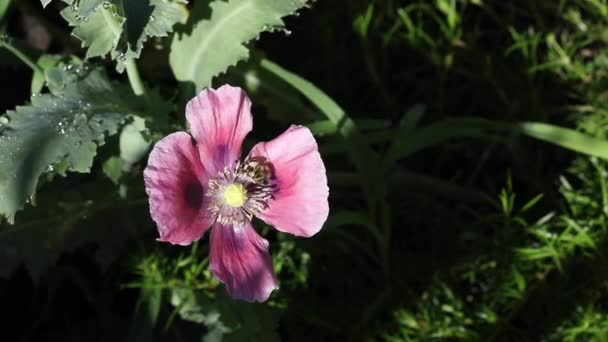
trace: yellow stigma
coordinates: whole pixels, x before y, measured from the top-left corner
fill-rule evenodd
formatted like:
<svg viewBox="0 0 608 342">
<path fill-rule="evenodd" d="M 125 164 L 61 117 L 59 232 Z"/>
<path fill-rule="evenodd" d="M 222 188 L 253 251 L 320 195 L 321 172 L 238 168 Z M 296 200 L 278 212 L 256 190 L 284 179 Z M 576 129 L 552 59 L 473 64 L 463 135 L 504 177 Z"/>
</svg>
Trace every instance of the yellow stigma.
<svg viewBox="0 0 608 342">
<path fill-rule="evenodd" d="M 225 188 L 224 193 L 224 198 L 227 204 L 233 207 L 240 207 L 244 205 L 248 198 L 247 195 L 247 191 L 243 185 L 238 183 L 232 183 Z"/>
</svg>

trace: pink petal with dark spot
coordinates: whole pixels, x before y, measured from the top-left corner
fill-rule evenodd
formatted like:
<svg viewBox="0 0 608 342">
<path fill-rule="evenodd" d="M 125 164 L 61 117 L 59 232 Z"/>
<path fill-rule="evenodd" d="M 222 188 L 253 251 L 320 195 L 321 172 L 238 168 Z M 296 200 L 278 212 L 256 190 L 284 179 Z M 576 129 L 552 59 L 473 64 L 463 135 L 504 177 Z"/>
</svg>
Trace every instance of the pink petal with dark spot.
<svg viewBox="0 0 608 342">
<path fill-rule="evenodd" d="M 268 242 L 257 234 L 250 223 L 239 229 L 229 225 L 224 226 L 217 224 L 212 227 L 210 242 L 210 264 L 213 275 L 225 285 L 229 294 L 234 298 L 251 302 L 255 301 L 262 302 L 267 300 L 271 292 L 278 288 L 276 279 L 273 271 L 272 262 L 268 250 Z"/>
<path fill-rule="evenodd" d="M 262 156 L 268 159 L 273 166 L 278 186 L 278 190 L 268 204 L 269 208 L 261 212 L 257 216 L 280 231 L 307 237 L 314 235 L 321 229 L 328 216 L 329 209 L 328 200 L 329 190 L 327 184 L 326 169 L 318 151 L 317 143 L 307 127 L 292 125 L 288 130 L 270 142 L 262 142 L 255 145 L 249 156 Z"/>
<path fill-rule="evenodd" d="M 233 164 L 241 157 L 241 151 L 243 140 L 252 128 L 251 102 L 244 91 L 240 88 L 225 85 L 216 90 L 212 89 L 203 90 L 199 95 L 188 102 L 186 109 L 186 115 L 192 134 L 198 143 L 201 159 L 210 174 L 214 175 L 228 165 Z"/>
<path fill-rule="evenodd" d="M 204 195 L 204 188 L 208 180 L 204 169 L 201 163 L 198 151 L 190 135 L 184 132 L 178 132 L 170 135 L 156 143 L 149 157 L 148 164 L 144 172 L 145 187 L 149 197 L 150 212 L 153 219 L 157 224 L 160 236 L 159 240 L 181 245 L 187 245 L 200 238 L 213 222 L 211 218 L 206 217 L 206 199 Z"/>
</svg>

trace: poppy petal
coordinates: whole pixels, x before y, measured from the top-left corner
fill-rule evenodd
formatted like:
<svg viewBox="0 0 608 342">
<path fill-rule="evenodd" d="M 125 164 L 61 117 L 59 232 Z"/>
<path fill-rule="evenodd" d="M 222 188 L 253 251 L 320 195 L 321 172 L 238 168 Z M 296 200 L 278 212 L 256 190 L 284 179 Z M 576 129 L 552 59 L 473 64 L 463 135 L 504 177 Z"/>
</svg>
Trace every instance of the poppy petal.
<svg viewBox="0 0 608 342">
<path fill-rule="evenodd" d="M 272 165 L 276 179 L 277 189 L 269 203 L 267 209 L 257 214 L 257 216 L 280 231 L 306 237 L 316 234 L 322 227 L 328 216 L 329 209 L 328 200 L 329 190 L 327 184 L 326 169 L 318 151 L 317 144 L 311 132 L 306 127 L 292 125 L 289 129 L 272 141 L 257 143 L 249 154 L 250 158 L 260 156 L 266 158 Z"/>
<path fill-rule="evenodd" d="M 268 241 L 257 234 L 251 224 L 247 224 L 242 227 L 216 224 L 212 228 L 210 240 L 210 265 L 213 275 L 225 285 L 229 294 L 234 298 L 251 302 L 255 301 L 262 302 L 266 301 L 272 291 L 278 288 L 276 279 L 273 270 L 271 258 L 268 251 Z"/>
<path fill-rule="evenodd" d="M 205 89 L 199 95 L 188 102 L 186 109 L 186 116 L 193 136 L 197 142 L 201 157 L 201 160 L 212 176 L 223 170 L 225 166 L 232 165 L 240 158 L 243 140 L 252 128 L 251 102 L 244 91 L 240 88 L 224 85 L 216 90 L 212 89 Z"/>
<path fill-rule="evenodd" d="M 148 164 L 144 171 L 144 178 L 146 191 L 149 196 L 150 213 L 153 219 L 157 224 L 160 236 L 159 240 L 181 245 L 187 245 L 201 237 L 214 221 L 207 216 L 205 192 L 204 188 L 207 184 L 207 177 L 203 167 L 196 147 L 190 135 L 184 132 L 178 132 L 170 135 L 157 142 L 149 156 Z"/>
</svg>

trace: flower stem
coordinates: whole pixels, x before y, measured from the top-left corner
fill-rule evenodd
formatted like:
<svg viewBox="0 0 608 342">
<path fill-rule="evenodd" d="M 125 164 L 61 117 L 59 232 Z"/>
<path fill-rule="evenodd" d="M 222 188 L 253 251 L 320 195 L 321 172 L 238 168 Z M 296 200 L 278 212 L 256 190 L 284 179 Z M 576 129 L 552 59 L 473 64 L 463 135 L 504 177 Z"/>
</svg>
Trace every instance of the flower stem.
<svg viewBox="0 0 608 342">
<path fill-rule="evenodd" d="M 132 88 L 134 93 L 139 96 L 145 94 L 145 89 L 137 68 L 134 58 L 128 57 L 124 62 L 126 66 L 126 70 L 130 84 Z M 119 23 L 115 20 L 113 16 L 107 8 L 101 8 L 102 13 L 106 22 L 117 39 L 119 39 L 121 34 L 122 29 Z"/>
<path fill-rule="evenodd" d="M 29 66 L 35 73 L 43 73 L 43 69 L 34 62 L 31 58 L 14 46 L 4 39 L 0 39 L 0 47 L 4 47 L 8 50 L 18 58 L 25 64 Z"/>
<path fill-rule="evenodd" d="M 134 59 L 133 58 L 129 58 L 125 61 L 127 74 L 132 88 L 135 94 L 139 96 L 145 94 L 145 89 L 142 81 L 140 77 L 138 69 Z"/>
</svg>

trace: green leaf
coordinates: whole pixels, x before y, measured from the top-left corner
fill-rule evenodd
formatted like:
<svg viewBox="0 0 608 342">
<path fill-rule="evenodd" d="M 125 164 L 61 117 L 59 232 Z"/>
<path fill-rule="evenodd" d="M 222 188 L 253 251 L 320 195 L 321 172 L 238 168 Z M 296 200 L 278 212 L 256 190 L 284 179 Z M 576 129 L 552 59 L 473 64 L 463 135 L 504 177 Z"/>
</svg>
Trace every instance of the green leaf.
<svg viewBox="0 0 608 342">
<path fill-rule="evenodd" d="M 130 58 L 139 58 L 145 41 L 150 37 L 166 37 L 175 24 L 185 18 L 186 12 L 183 6 L 186 0 L 114 0 L 110 1 L 94 0 L 80 0 L 77 5 L 68 0 L 71 5 L 60 12 L 70 25 L 74 27 L 73 35 L 82 41 L 83 47 L 88 47 L 86 57 L 88 58 L 104 56 L 110 53 L 113 58 L 117 60 L 119 72 L 124 69 L 124 61 Z"/>
<path fill-rule="evenodd" d="M 114 184 L 118 184 L 121 176 L 122 176 L 124 161 L 120 158 L 114 156 L 105 161 L 103 165 L 103 171 L 106 176 L 111 179 Z"/>
<path fill-rule="evenodd" d="M 508 124 L 496 122 L 479 118 L 459 118 L 455 119 L 446 119 L 418 128 L 412 129 L 411 124 L 406 124 L 400 128 L 394 137 L 392 144 L 386 154 L 384 162 L 384 168 L 389 168 L 397 161 L 421 150 L 427 148 L 440 144 L 455 138 L 464 138 L 468 137 L 481 138 L 491 138 L 491 131 L 509 131 L 514 127 Z"/>
<path fill-rule="evenodd" d="M 384 179 L 380 173 L 381 169 L 377 167 L 380 163 L 380 159 L 377 153 L 370 148 L 362 138 L 359 127 L 344 111 L 338 104 L 320 89 L 312 83 L 268 60 L 263 59 L 259 62 L 261 68 L 273 74 L 284 81 L 287 85 L 296 89 L 301 93 L 323 113 L 335 126 L 336 131 L 346 140 L 345 143 L 349 156 L 361 175 L 361 179 L 367 181 L 362 185 L 367 194 L 366 198 L 371 202 L 378 201 L 385 196 L 386 189 L 378 180 Z"/>
<path fill-rule="evenodd" d="M 286 86 L 285 81 L 274 74 L 260 67 L 259 59 L 254 52 L 248 61 L 239 63 L 236 67 L 230 69 L 226 81 L 233 84 L 239 84 L 243 85 L 256 104 L 264 106 L 267 111 L 267 118 L 286 124 L 292 124 L 296 122 L 309 122 L 318 119 L 318 113 L 304 102 L 302 98 L 301 93 L 292 87 Z"/>
<path fill-rule="evenodd" d="M 86 58 L 98 57 L 107 55 L 117 44 L 121 29 L 112 31 L 112 26 L 108 24 L 103 11 L 97 11 L 86 18 L 86 23 L 72 7 L 67 7 L 60 13 L 63 17 L 74 29 L 71 34 L 82 41 L 82 47 L 87 47 Z M 115 20 L 111 18 L 107 20 Z"/>
<path fill-rule="evenodd" d="M 22 220 L 13 226 L 0 230 L 0 277 L 8 277 L 14 269 L 23 264 L 34 280 L 47 273 L 49 267 L 63 254 L 87 244 L 93 254 L 96 262 L 105 268 L 121 254 L 125 241 L 136 234 L 138 228 L 116 216 L 117 209 L 126 204 L 117 200 L 115 194 L 107 191 L 108 181 L 103 181 L 81 184 L 77 187 L 62 188 L 61 184 L 49 184 L 51 191 L 41 192 L 37 200 L 38 206 L 29 210 Z M 89 200 L 95 197 L 95 201 Z"/>
<path fill-rule="evenodd" d="M 187 13 L 183 6 L 188 1 L 182 0 L 115 0 L 118 4 L 118 11 L 119 15 L 125 18 L 122 33 L 112 57 L 118 58 L 119 62 L 118 66 L 119 70 L 123 67 L 121 62 L 129 58 L 139 58 L 145 41 L 150 37 L 165 37 L 172 31 L 175 24 L 185 19 Z"/>
<path fill-rule="evenodd" d="M 124 162 L 126 167 L 130 167 L 141 160 L 147 153 L 150 145 L 150 142 L 145 139 L 141 132 L 145 130 L 146 127 L 144 119 L 140 117 L 134 117 L 134 122 L 125 126 L 121 132 L 119 141 L 120 149 L 120 157 Z"/>
<path fill-rule="evenodd" d="M 32 79 L 31 88 L 31 93 L 33 94 L 40 93 L 46 82 L 45 72 L 34 71 Z M 42 70 L 46 70 L 55 67 L 60 61 L 61 57 L 54 55 L 41 55 L 38 60 L 37 64 Z"/>
<path fill-rule="evenodd" d="M 52 2 L 52 0 L 41 0 L 41 3 L 43 7 L 49 6 L 47 5 L 51 3 L 49 2 Z"/>
<path fill-rule="evenodd" d="M 406 132 L 416 127 L 424 115 L 427 109 L 425 104 L 415 104 L 404 114 L 400 121 L 400 127 Z"/>
<path fill-rule="evenodd" d="M 11 3 L 11 0 L 0 0 L 0 20 L 1 22 L 5 15 L 7 13 Z"/>
<path fill-rule="evenodd" d="M 264 31 L 271 31 L 284 28 L 282 17 L 292 14 L 307 4 L 308 0 L 230 0 L 226 2 L 217 0 L 211 3 L 211 17 L 195 23 L 191 33 L 176 34 L 173 39 L 170 56 L 170 63 L 177 80 L 193 82 L 197 90 L 211 86 L 213 77 L 226 71 L 229 66 L 235 65 L 240 61 L 249 58 L 249 50 L 244 44 L 257 37 Z M 198 6 L 206 6 L 206 2 L 197 2 Z M 197 12 L 198 7 L 192 12 Z"/>
<path fill-rule="evenodd" d="M 276 331 L 278 324 L 278 316 L 276 310 L 260 303 L 249 303 L 232 299 L 222 291 L 218 291 L 215 299 L 211 300 L 201 292 L 183 288 L 178 288 L 172 290 L 171 304 L 177 308 L 178 313 L 182 319 L 206 325 L 208 332 L 204 337 L 202 341 L 279 341 L 279 337 Z"/>
<path fill-rule="evenodd" d="M 82 47 L 87 47 L 86 58 L 90 58 L 104 56 L 110 52 L 117 44 L 121 32 L 120 23 L 113 22 L 119 18 L 114 19 L 111 14 L 107 14 L 106 9 L 96 11 L 88 16 L 84 17 L 73 7 L 66 7 L 61 13 L 65 20 L 68 21 L 69 25 L 74 27 L 72 35 L 82 41 Z"/>
<path fill-rule="evenodd" d="M 608 159 L 608 141 L 596 138 L 569 128 L 565 128 L 549 124 L 536 122 L 525 122 L 518 125 L 519 130 L 522 134 L 569 149 L 574 151 L 601 158 Z"/>
<path fill-rule="evenodd" d="M 96 11 L 97 7 L 102 4 L 105 0 L 65 0 L 63 1 L 71 5 L 72 10 L 78 13 L 79 17 L 83 19 L 87 17 Z M 105 7 L 109 7 L 109 1 L 105 1 L 108 2 Z"/>
<path fill-rule="evenodd" d="M 80 59 L 74 59 L 68 64 L 61 64 L 56 67 L 48 68 L 44 70 L 45 82 L 47 87 L 53 95 L 59 96 L 63 94 L 66 86 L 75 82 L 81 77 L 80 74 L 82 72 L 82 68 L 86 69 L 86 67 Z"/>
<path fill-rule="evenodd" d="M 70 171 L 81 172 L 89 172 L 98 145 L 103 144 L 105 135 L 116 133 L 119 127 L 128 115 L 134 113 L 135 102 L 128 87 L 112 85 L 101 69 L 96 68 L 88 71 L 83 67 L 64 73 L 81 72 L 77 80 L 65 86 L 60 93 L 32 96 L 30 105 L 18 107 L 0 118 L 0 176 L 0 215 L 6 216 L 10 223 L 14 222 L 15 214 L 35 192 L 39 177 L 47 170 L 52 170 L 54 165 L 61 162 L 66 162 Z M 131 95 L 125 98 L 123 94 Z"/>
<path fill-rule="evenodd" d="M 262 59 L 260 62 L 260 67 L 266 70 L 281 78 L 285 82 L 299 91 L 311 102 L 337 127 L 337 131 L 344 136 L 348 136 L 359 131 L 357 126 L 351 118 L 347 116 L 343 109 L 332 99 L 320 89 L 312 83 L 268 60 Z"/>
</svg>

